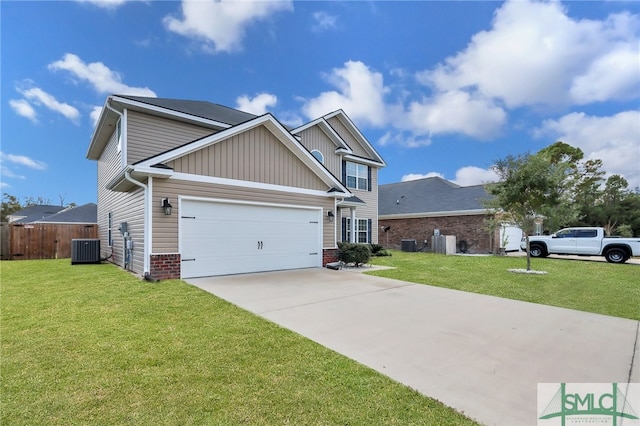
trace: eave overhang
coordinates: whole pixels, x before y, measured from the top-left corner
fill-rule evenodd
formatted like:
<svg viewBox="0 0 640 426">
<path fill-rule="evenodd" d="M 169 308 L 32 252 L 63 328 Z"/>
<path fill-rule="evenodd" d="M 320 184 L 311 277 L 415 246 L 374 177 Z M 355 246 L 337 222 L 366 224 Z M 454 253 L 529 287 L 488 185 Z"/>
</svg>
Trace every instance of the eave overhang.
<svg viewBox="0 0 640 426">
<path fill-rule="evenodd" d="M 123 170 L 106 184 L 106 189 L 118 192 L 129 192 L 131 189 L 139 187 L 125 177 L 128 171 L 130 177 L 141 182 L 148 180 L 149 177 L 158 178 L 169 178 L 174 174 L 173 170 L 165 167 L 145 167 L 131 166 Z"/>
<path fill-rule="evenodd" d="M 490 210 L 484 209 L 475 209 L 471 210 L 444 211 L 428 212 L 405 213 L 399 214 L 379 214 L 378 218 L 381 220 L 422 218 L 433 217 L 460 216 L 487 215 L 494 214 L 494 212 Z"/>
</svg>

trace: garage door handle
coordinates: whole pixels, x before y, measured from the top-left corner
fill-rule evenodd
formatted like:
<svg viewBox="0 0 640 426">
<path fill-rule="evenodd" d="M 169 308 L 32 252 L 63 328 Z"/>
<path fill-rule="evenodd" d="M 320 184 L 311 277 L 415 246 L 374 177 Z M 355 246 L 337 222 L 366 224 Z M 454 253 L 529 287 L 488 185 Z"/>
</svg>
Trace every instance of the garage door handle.
<svg viewBox="0 0 640 426">
<path fill-rule="evenodd" d="M 262 241 L 258 241 L 258 248 L 259 250 L 263 249 L 263 243 Z"/>
<path fill-rule="evenodd" d="M 190 259 L 182 259 L 182 262 L 190 261 L 194 261 L 197 259 L 193 258 L 188 258 Z"/>
</svg>

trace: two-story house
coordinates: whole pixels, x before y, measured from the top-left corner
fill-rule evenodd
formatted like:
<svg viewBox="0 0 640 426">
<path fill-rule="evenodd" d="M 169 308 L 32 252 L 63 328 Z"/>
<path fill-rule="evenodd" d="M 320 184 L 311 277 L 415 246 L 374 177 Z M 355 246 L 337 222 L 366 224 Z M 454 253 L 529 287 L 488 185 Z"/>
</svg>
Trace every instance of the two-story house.
<svg viewBox="0 0 640 426">
<path fill-rule="evenodd" d="M 295 129 L 282 125 L 271 113 L 257 116 L 209 102 L 113 95 L 107 98 L 90 143 L 86 158 L 97 161 L 98 219 L 102 256 L 139 275 L 159 279 L 219 275 L 322 266 L 337 259 L 337 241 L 378 242 L 377 174 L 385 162 L 341 109 Z"/>
</svg>

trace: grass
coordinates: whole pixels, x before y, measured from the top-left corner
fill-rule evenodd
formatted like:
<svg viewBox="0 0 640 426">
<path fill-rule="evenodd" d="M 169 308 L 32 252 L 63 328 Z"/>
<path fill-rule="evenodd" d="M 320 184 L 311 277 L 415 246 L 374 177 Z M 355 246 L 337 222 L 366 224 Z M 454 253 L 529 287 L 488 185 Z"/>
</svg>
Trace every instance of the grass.
<svg viewBox="0 0 640 426">
<path fill-rule="evenodd" d="M 9 425 L 148 424 L 159 425 L 292 424 L 311 425 L 476 424 L 461 414 L 341 355 L 178 280 L 153 284 L 139 280 L 112 265 L 71 265 L 68 260 L 0 262 L 1 394 L 0 423 Z"/>
<path fill-rule="evenodd" d="M 532 269 L 547 271 L 548 275 L 517 274 L 506 270 L 512 268 L 519 269 L 526 268 L 526 259 L 519 257 L 491 256 L 449 256 L 426 253 L 413 253 L 393 251 L 391 257 L 372 258 L 372 263 L 397 268 L 370 272 L 374 275 L 412 282 L 530 302 L 567 308 L 636 320 L 640 320 L 640 266 L 631 264 L 623 265 L 562 259 L 532 259 Z"/>
</svg>

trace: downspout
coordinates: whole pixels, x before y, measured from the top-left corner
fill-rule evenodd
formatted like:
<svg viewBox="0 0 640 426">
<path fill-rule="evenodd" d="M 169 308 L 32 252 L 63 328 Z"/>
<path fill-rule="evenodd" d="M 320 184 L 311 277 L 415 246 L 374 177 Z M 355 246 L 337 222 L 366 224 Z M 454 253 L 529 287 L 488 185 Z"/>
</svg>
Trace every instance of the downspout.
<svg viewBox="0 0 640 426">
<path fill-rule="evenodd" d="M 132 169 L 127 168 L 124 175 L 125 179 L 134 184 L 144 189 L 144 227 L 143 262 L 143 276 L 146 276 L 150 274 L 150 261 L 148 252 L 151 242 L 150 228 L 149 224 L 150 212 L 150 208 L 151 204 L 149 200 L 150 192 L 146 185 L 134 179 L 130 175 L 130 170 Z"/>
<path fill-rule="evenodd" d="M 126 180 L 144 189 L 144 223 L 143 266 L 143 276 L 149 275 L 150 271 L 150 263 L 149 252 L 151 241 L 150 229 L 151 203 L 149 199 L 151 194 L 146 185 L 134 179 L 130 175 L 130 170 L 126 163 L 126 122 L 124 114 L 113 108 L 110 104 L 113 97 L 109 96 L 105 105 L 110 110 L 117 114 L 120 118 L 122 143 L 121 160 L 122 166 L 125 170 L 124 176 Z"/>
</svg>

